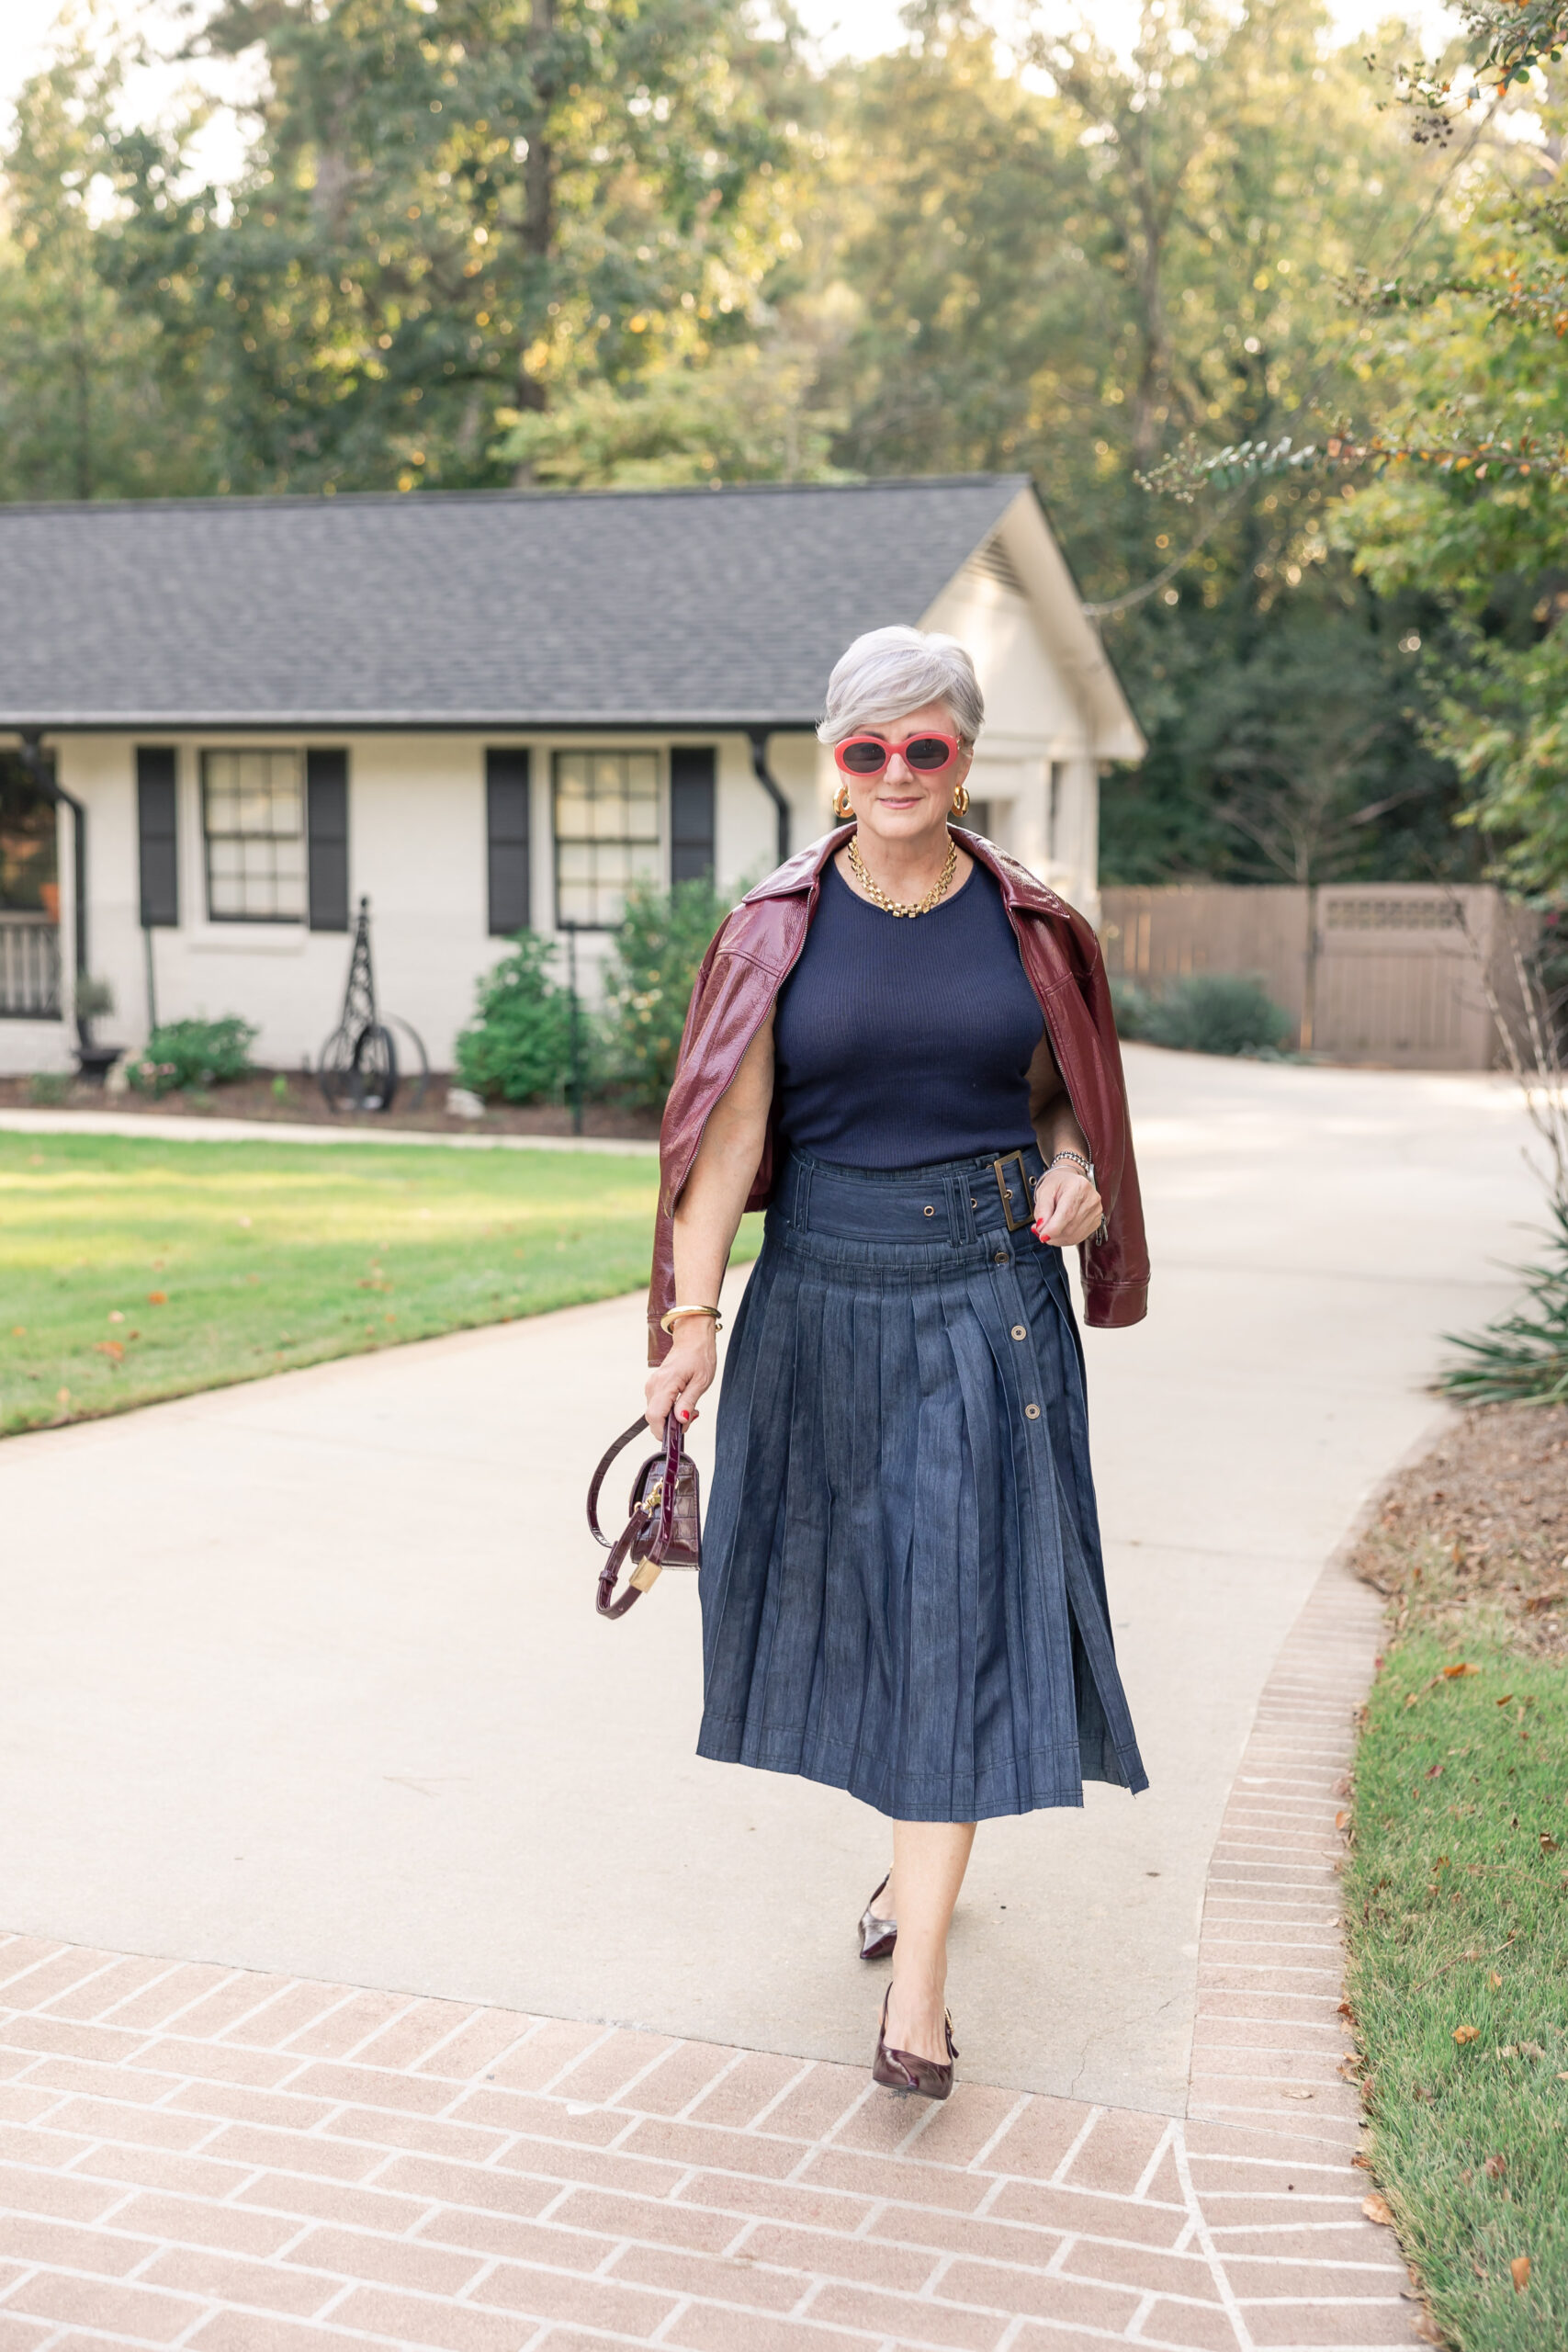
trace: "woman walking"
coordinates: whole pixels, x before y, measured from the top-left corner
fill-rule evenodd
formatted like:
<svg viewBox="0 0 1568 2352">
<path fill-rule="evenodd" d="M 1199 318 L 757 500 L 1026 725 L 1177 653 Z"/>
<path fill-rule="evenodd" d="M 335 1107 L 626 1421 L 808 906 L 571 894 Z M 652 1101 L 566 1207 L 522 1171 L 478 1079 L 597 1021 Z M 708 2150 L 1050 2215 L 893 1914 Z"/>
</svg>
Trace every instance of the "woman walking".
<svg viewBox="0 0 1568 2352">
<path fill-rule="evenodd" d="M 948 1931 L 978 1819 L 1082 1802 L 1083 1780 L 1147 1785 L 1112 1652 L 1089 1463 L 1082 1360 L 1061 1251 L 1081 1248 L 1088 1320 L 1120 1327 L 1145 1314 L 1147 1270 L 1113 1021 L 1093 930 L 1029 872 L 971 834 L 953 832 L 984 707 L 970 658 L 954 639 L 897 627 L 858 639 L 833 670 L 820 735 L 836 752 L 841 829 L 788 861 L 729 915 L 696 981 L 662 1134 L 660 1207 L 650 1306 L 649 1425 L 691 1419 L 715 1377 L 718 1291 L 743 1209 L 768 1204 L 766 1239 L 737 1317 L 719 1408 L 701 1581 L 705 1698 L 698 1752 L 842 1788 L 892 1819 L 892 1866 L 860 1922 L 863 1958 L 893 1957 L 873 2072 L 888 2088 L 947 2097 L 956 2052 L 945 1999 Z"/>
</svg>

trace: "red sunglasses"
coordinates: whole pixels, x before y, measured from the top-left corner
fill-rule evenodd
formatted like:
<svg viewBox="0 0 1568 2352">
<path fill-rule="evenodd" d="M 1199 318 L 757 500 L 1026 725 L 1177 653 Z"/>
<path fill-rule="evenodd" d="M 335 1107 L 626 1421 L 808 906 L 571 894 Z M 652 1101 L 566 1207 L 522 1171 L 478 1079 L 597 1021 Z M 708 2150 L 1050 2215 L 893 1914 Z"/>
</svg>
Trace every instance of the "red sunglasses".
<svg viewBox="0 0 1568 2352">
<path fill-rule="evenodd" d="M 882 775 L 896 751 L 912 771 L 923 775 L 939 775 L 958 757 L 962 747 L 956 739 L 943 733 L 921 732 L 897 747 L 874 735 L 857 735 L 833 746 L 837 767 L 847 776 L 863 777 Z"/>
</svg>

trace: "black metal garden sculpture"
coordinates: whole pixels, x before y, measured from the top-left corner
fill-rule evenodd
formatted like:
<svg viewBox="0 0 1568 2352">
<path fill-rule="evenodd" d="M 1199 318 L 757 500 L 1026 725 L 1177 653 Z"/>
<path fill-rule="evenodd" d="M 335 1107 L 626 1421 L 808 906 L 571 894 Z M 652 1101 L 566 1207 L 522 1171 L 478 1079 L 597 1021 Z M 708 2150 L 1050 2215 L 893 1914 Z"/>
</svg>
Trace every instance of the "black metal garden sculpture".
<svg viewBox="0 0 1568 2352">
<path fill-rule="evenodd" d="M 412 1107 L 417 1111 L 423 1101 L 429 1075 L 428 1059 L 421 1038 L 407 1021 L 393 1013 L 378 1012 L 369 937 L 369 898 L 360 899 L 340 1024 L 322 1046 L 318 1071 L 320 1084 L 330 1109 L 389 1113 L 399 1090 L 400 1075 L 393 1027 L 401 1031 L 412 1043 L 420 1066 Z"/>
</svg>

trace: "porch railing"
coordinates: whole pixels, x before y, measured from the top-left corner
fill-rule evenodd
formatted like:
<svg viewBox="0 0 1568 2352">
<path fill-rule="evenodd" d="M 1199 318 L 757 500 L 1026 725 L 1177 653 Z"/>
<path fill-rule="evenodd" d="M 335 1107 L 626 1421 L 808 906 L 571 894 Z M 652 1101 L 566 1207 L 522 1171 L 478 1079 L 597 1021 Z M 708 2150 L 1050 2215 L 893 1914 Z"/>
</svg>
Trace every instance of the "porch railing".
<svg viewBox="0 0 1568 2352">
<path fill-rule="evenodd" d="M 59 927 L 44 914 L 0 911 L 0 1019 L 58 1019 L 62 1015 Z"/>
</svg>

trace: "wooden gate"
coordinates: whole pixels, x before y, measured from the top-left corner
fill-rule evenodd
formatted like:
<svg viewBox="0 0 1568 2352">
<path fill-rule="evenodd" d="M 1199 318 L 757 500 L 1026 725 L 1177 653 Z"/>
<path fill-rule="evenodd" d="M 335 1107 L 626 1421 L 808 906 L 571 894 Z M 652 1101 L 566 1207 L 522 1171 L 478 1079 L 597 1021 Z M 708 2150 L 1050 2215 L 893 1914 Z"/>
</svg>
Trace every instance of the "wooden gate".
<svg viewBox="0 0 1568 2352">
<path fill-rule="evenodd" d="M 1289 1016 L 1302 1046 L 1343 1062 L 1419 1069 L 1488 1069 L 1502 1058 L 1483 981 L 1483 967 L 1505 1006 L 1513 1000 L 1510 936 L 1535 922 L 1490 887 L 1440 888 L 1416 884 L 1325 885 L 1311 892 L 1288 886 L 1179 886 L 1145 889 L 1106 889 L 1102 895 L 1101 937 L 1108 970 L 1153 991 L 1185 973 L 1206 970 L 1253 975 Z"/>
</svg>

